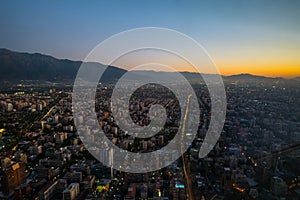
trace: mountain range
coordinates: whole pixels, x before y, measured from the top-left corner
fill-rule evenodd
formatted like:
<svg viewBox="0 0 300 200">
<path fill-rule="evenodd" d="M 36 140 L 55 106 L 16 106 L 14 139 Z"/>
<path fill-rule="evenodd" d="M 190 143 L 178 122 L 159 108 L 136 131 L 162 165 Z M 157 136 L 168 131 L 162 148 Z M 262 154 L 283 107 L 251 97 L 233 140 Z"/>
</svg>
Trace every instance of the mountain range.
<svg viewBox="0 0 300 200">
<path fill-rule="evenodd" d="M 65 59 L 58 59 L 51 56 L 35 53 L 33 54 L 16 52 L 5 49 L 0 49 L 0 80 L 5 81 L 35 80 L 39 80 L 55 82 L 62 82 L 71 80 L 75 79 L 77 72 L 82 63 L 81 61 L 73 61 Z M 110 66 L 103 74 L 103 81 L 108 81 L 120 78 L 127 71 L 122 69 L 115 67 Z M 101 67 L 105 67 L 102 65 L 97 63 Z"/>
<path fill-rule="evenodd" d="M 16 52 L 6 49 L 0 49 L 0 81 L 18 82 L 22 80 L 35 80 L 55 82 L 74 81 L 78 70 L 83 61 L 75 61 L 64 59 L 58 59 L 51 56 L 41 54 L 37 53 L 29 54 L 31 53 L 24 53 Z M 114 66 L 109 66 L 102 76 L 101 82 L 109 82 L 117 80 L 128 71 Z M 284 78 L 270 78 L 262 76 L 257 76 L 249 74 L 239 74 L 237 75 L 227 76 L 223 76 L 224 80 L 237 81 L 248 81 L 252 80 L 256 81 L 261 80 L 272 80 L 276 79 L 280 80 Z M 189 80 L 195 80 L 199 79 L 199 74 L 190 72 L 182 72 L 182 75 L 186 77 Z M 94 63 L 100 67 L 105 67 L 99 63 Z M 153 71 L 147 73 L 159 73 Z M 294 79 L 296 80 L 300 80 L 300 77 Z"/>
</svg>

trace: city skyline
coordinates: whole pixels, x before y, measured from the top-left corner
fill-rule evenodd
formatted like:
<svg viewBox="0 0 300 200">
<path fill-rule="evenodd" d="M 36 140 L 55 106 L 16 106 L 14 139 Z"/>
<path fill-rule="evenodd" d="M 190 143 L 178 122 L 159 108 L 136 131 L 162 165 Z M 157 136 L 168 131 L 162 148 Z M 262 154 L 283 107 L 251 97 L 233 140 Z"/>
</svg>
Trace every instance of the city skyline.
<svg viewBox="0 0 300 200">
<path fill-rule="evenodd" d="M 143 27 L 160 27 L 172 29 L 179 31 L 193 38 L 205 48 L 217 66 L 221 74 L 228 75 L 247 73 L 266 76 L 291 78 L 300 76 L 300 60 L 299 56 L 300 46 L 300 28 L 297 21 L 300 15 L 297 9 L 300 2 L 294 1 L 287 3 L 280 1 L 225 1 L 216 1 L 212 3 L 191 1 L 187 3 L 180 1 L 167 1 L 154 3 L 133 1 L 129 3 L 118 1 L 113 3 L 92 1 L 89 5 L 81 2 L 37 2 L 30 4 L 26 2 L 4 2 L 0 9 L 1 16 L 0 20 L 1 28 L 0 47 L 16 51 L 47 54 L 62 59 L 83 60 L 94 47 L 110 36 L 129 29 Z M 192 71 L 189 67 L 180 65 L 177 71 Z M 120 67 L 124 68 L 132 64 L 129 62 Z"/>
</svg>

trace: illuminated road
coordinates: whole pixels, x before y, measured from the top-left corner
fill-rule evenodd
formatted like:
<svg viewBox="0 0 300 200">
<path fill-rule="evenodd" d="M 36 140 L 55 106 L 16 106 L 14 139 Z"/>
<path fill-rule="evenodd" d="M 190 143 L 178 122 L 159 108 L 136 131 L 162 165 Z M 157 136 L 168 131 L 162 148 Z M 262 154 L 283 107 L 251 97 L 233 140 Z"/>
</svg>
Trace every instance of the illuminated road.
<svg viewBox="0 0 300 200">
<path fill-rule="evenodd" d="M 186 169 L 190 166 L 186 167 L 186 162 L 183 149 L 184 143 L 185 130 L 185 126 L 188 116 L 190 101 L 190 99 L 192 95 L 189 95 L 187 101 L 186 108 L 183 120 L 181 132 L 181 148 L 183 168 L 184 173 L 187 185 L 187 187 L 188 195 L 187 195 L 189 200 L 193 200 L 192 186 L 190 176 L 189 170 Z"/>
<path fill-rule="evenodd" d="M 55 105 L 52 107 L 51 107 L 49 111 L 44 115 L 40 121 L 43 121 L 50 113 L 51 115 L 52 110 L 57 106 Z"/>
<path fill-rule="evenodd" d="M 56 106 L 55 104 L 54 106 L 52 106 L 49 110 L 40 120 L 41 121 L 42 121 L 51 114 L 51 113 Z M 31 129 L 34 124 L 32 123 L 30 127 L 29 126 L 29 131 Z M 25 137 L 28 137 L 29 133 L 29 132 L 25 134 Z"/>
<path fill-rule="evenodd" d="M 209 200 L 213 200 L 219 195 L 216 194 Z"/>
</svg>

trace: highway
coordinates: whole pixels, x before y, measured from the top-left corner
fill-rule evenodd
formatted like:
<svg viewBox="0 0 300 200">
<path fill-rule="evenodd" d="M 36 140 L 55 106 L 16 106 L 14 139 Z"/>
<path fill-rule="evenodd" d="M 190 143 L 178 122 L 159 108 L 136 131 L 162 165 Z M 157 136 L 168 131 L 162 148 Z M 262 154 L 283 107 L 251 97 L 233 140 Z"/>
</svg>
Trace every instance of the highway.
<svg viewBox="0 0 300 200">
<path fill-rule="evenodd" d="M 192 185 L 190 175 L 189 166 L 186 166 L 186 162 L 184 154 L 184 141 L 185 131 L 185 127 L 188 117 L 189 108 L 190 104 L 190 99 L 192 95 L 189 95 L 187 101 L 186 108 L 183 120 L 181 132 L 181 149 L 183 169 L 186 181 L 187 187 L 187 192 L 188 192 L 187 196 L 189 200 L 193 200 Z"/>
<path fill-rule="evenodd" d="M 53 110 L 56 106 L 55 104 L 54 106 L 52 106 L 46 114 L 42 117 L 40 121 L 42 121 L 51 114 Z"/>
</svg>

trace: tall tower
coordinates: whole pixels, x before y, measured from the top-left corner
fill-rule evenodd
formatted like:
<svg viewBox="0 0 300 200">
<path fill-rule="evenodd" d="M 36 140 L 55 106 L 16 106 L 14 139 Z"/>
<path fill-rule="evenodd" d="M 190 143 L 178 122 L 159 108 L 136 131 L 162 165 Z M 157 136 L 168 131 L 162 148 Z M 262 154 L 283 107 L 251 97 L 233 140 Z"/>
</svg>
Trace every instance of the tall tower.
<svg viewBox="0 0 300 200">
<path fill-rule="evenodd" d="M 41 121 L 41 127 L 43 131 L 45 126 L 45 121 Z"/>
<path fill-rule="evenodd" d="M 113 153 L 114 155 L 113 149 L 110 149 L 109 152 L 109 158 L 110 166 L 111 170 L 110 168 L 111 173 L 111 177 L 112 179 L 114 175 L 113 172 L 114 157 Z"/>
<path fill-rule="evenodd" d="M 232 180 L 232 173 L 230 168 L 224 168 L 223 174 L 222 177 L 222 185 L 225 197 L 229 197 L 227 196 L 230 195 L 232 191 L 232 186 L 233 188 L 232 183 L 233 185 Z"/>
</svg>

